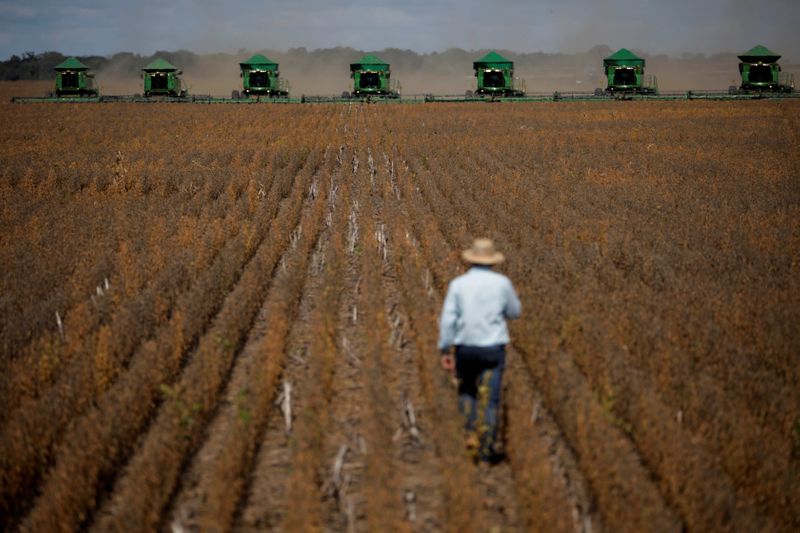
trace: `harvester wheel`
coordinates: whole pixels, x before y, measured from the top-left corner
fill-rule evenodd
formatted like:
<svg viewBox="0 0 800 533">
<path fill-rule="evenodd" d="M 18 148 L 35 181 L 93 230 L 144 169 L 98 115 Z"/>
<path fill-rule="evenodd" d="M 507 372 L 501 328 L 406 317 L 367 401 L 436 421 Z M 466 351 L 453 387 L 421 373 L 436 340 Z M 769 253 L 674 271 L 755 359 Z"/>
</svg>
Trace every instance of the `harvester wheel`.
<svg viewBox="0 0 800 533">
<path fill-rule="evenodd" d="M 733 85 L 730 85 L 728 90 L 728 94 L 733 95 L 734 95 L 738 94 L 739 90 L 737 86 Z"/>
<path fill-rule="evenodd" d="M 465 93 L 465 98 L 470 99 L 474 97 L 474 94 L 472 90 L 467 90 Z"/>
<path fill-rule="evenodd" d="M 349 99 L 351 98 L 351 94 L 347 91 L 343 91 L 341 97 L 343 99 Z"/>
<path fill-rule="evenodd" d="M 232 99 L 236 100 L 240 99 L 240 94 L 238 90 L 233 90 L 231 96 Z"/>
</svg>

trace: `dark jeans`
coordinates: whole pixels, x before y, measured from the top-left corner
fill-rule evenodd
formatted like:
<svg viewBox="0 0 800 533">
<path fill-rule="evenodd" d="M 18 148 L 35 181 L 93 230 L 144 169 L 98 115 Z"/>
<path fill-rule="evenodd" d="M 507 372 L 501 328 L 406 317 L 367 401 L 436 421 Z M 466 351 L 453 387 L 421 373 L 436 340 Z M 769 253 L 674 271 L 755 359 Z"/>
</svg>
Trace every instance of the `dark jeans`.
<svg viewBox="0 0 800 533">
<path fill-rule="evenodd" d="M 456 372 L 458 380 L 459 408 L 466 419 L 466 430 L 477 431 L 480 442 L 480 456 L 485 459 L 493 455 L 497 434 L 497 428 L 500 403 L 502 376 L 505 364 L 505 345 L 487 347 L 455 346 Z"/>
</svg>

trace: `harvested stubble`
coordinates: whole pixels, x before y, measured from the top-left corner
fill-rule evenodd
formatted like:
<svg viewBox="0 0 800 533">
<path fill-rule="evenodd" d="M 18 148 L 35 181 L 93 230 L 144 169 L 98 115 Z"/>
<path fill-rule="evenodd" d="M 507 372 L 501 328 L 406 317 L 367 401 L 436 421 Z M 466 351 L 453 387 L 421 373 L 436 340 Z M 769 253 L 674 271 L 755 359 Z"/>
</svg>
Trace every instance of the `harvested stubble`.
<svg viewBox="0 0 800 533">
<path fill-rule="evenodd" d="M 344 147 L 341 147 L 337 157 L 338 167 L 333 175 L 327 201 L 333 210 L 330 220 L 331 231 L 328 256 L 325 261 L 322 294 L 313 311 L 313 333 L 306 355 L 308 369 L 302 378 L 306 381 L 299 384 L 305 394 L 303 411 L 297 414 L 291 439 L 291 452 L 292 470 L 287 483 L 288 501 L 293 502 L 286 510 L 282 526 L 289 530 L 299 530 L 319 529 L 323 523 L 322 511 L 323 487 L 330 480 L 319 473 L 324 469 L 323 446 L 331 408 L 329 399 L 336 359 L 343 357 L 337 348 L 337 332 L 339 309 L 344 288 L 345 248 L 344 244 L 348 220 L 347 207 L 351 200 L 351 181 L 342 175 L 349 173 L 344 162 Z"/>
<path fill-rule="evenodd" d="M 274 286 L 266 300 L 266 332 L 263 338 L 251 342 L 256 342 L 258 347 L 248 369 L 247 383 L 238 391 L 236 408 L 217 415 L 236 417 L 228 422 L 232 430 L 222 436 L 221 451 L 203 470 L 201 479 L 196 489 L 204 503 L 196 511 L 196 521 L 205 530 L 223 530 L 230 527 L 245 490 L 249 477 L 247 469 L 253 460 L 258 441 L 265 427 L 284 363 L 287 336 L 299 306 L 299 298 L 309 258 L 309 254 L 300 254 L 284 266 L 276 275 Z M 312 182 L 307 201 L 322 201 L 328 194 L 331 183 L 330 168 L 319 169 Z M 308 245 L 307 241 L 314 238 L 299 231 L 294 246 Z M 325 158 L 327 164 L 330 150 L 326 149 Z M 333 208 L 329 202 L 328 213 Z"/>
<path fill-rule="evenodd" d="M 316 240 L 324 212 L 324 202 L 319 197 L 303 202 L 318 166 L 318 151 L 307 161 L 295 185 L 293 194 L 285 204 L 289 209 L 279 217 L 267 245 L 261 247 L 243 272 L 241 280 L 230 294 L 210 330 L 200 340 L 197 348 L 179 381 L 171 390 L 142 445 L 119 480 L 108 514 L 103 515 L 97 526 L 99 530 L 120 529 L 131 523 L 143 523 L 148 528 L 156 528 L 174 490 L 187 455 L 198 445 L 209 417 L 216 410 L 222 388 L 234 359 L 267 292 L 273 272 L 281 259 L 285 260 L 289 276 L 275 278 L 276 282 L 286 284 L 287 297 L 292 301 L 302 286 L 303 267 Z M 290 242 L 295 231 L 299 237 L 295 246 Z M 143 485 L 149 487 L 149 491 L 142 490 Z"/>
<path fill-rule="evenodd" d="M 367 527 L 371 530 L 410 531 L 409 525 L 404 519 L 404 509 L 397 504 L 399 482 L 390 452 L 393 447 L 393 435 L 396 429 L 392 424 L 389 365 L 387 358 L 392 355 L 388 348 L 389 334 L 385 312 L 385 296 L 382 285 L 383 262 L 381 256 L 381 242 L 378 237 L 373 204 L 375 175 L 373 159 L 371 153 L 367 156 L 368 168 L 362 167 L 357 197 L 359 205 L 359 225 L 362 229 L 362 241 L 359 245 L 360 252 L 361 282 L 359 289 L 358 307 L 363 317 L 360 323 L 359 335 L 363 341 L 363 370 L 366 380 L 363 398 L 367 419 L 365 437 L 368 444 L 365 476 Z"/>
</svg>

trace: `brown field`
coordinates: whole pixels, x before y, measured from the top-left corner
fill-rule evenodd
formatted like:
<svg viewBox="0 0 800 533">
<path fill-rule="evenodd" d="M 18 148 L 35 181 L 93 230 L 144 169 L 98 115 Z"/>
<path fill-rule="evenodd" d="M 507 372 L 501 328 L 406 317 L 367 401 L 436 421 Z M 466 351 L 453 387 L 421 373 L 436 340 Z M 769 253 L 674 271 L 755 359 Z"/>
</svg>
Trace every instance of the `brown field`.
<svg viewBox="0 0 800 533">
<path fill-rule="evenodd" d="M 0 86 L 0 266 L 0 530 L 47 531 L 337 530 L 342 531 L 798 531 L 800 524 L 800 102 L 610 102 L 606 103 L 250 106 L 150 105 L 11 105 L 7 97 L 25 90 L 14 84 Z M 503 437 L 508 460 L 494 467 L 474 466 L 464 451 L 453 385 L 439 368 L 435 346 L 439 305 L 450 278 L 463 271 L 459 251 L 481 234 L 495 238 L 510 260 L 500 269 L 512 278 L 523 302 L 523 317 L 513 325 L 504 397 Z"/>
</svg>

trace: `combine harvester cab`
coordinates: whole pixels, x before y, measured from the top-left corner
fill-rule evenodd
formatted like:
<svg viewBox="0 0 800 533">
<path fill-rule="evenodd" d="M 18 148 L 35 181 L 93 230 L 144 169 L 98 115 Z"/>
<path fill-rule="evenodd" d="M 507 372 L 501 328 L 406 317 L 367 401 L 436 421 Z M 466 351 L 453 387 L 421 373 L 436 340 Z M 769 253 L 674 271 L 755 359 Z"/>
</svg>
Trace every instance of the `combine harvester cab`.
<svg viewBox="0 0 800 533">
<path fill-rule="evenodd" d="M 241 75 L 243 82 L 243 89 L 241 94 L 234 89 L 231 97 L 235 99 L 253 96 L 278 97 L 289 97 L 289 87 L 287 81 L 281 78 L 277 63 L 260 54 L 256 54 L 246 61 L 240 63 Z"/>
<path fill-rule="evenodd" d="M 730 89 L 730 94 L 745 93 L 759 93 L 763 92 L 778 93 L 792 93 L 794 89 L 794 81 L 792 75 L 781 73 L 781 68 L 777 61 L 782 56 L 761 45 L 759 45 L 737 57 L 740 59 L 739 70 L 742 79 L 741 86 L 737 89 L 734 85 Z"/>
<path fill-rule="evenodd" d="M 514 77 L 514 63 L 495 52 L 490 52 L 472 64 L 475 72 L 476 84 L 475 95 L 497 97 L 525 97 L 525 92 L 524 82 Z M 466 99 L 473 97 L 472 91 L 467 91 Z"/>
<path fill-rule="evenodd" d="M 89 67 L 84 64 L 74 57 L 69 57 L 53 69 L 57 72 L 55 83 L 55 96 L 62 98 L 69 98 L 98 97 L 99 93 L 94 78 L 93 74 L 89 72 Z"/>
<path fill-rule="evenodd" d="M 166 97 L 187 97 L 187 92 L 181 79 L 182 71 L 162 58 L 158 58 L 142 69 L 142 76 L 144 84 L 144 96 L 149 98 L 157 96 Z"/>
<path fill-rule="evenodd" d="M 624 48 L 622 48 L 615 53 L 607 57 L 603 61 L 605 74 L 607 78 L 607 86 L 605 90 L 599 89 L 595 91 L 595 95 L 608 94 L 635 94 L 654 95 L 658 94 L 657 80 L 655 76 L 645 76 L 645 60 Z"/>
<path fill-rule="evenodd" d="M 373 55 L 365 55 L 357 62 L 350 64 L 351 77 L 353 81 L 353 92 L 341 95 L 345 98 L 365 98 L 375 97 L 396 99 L 400 97 L 400 86 L 397 81 L 391 79 L 390 65 Z"/>
</svg>

